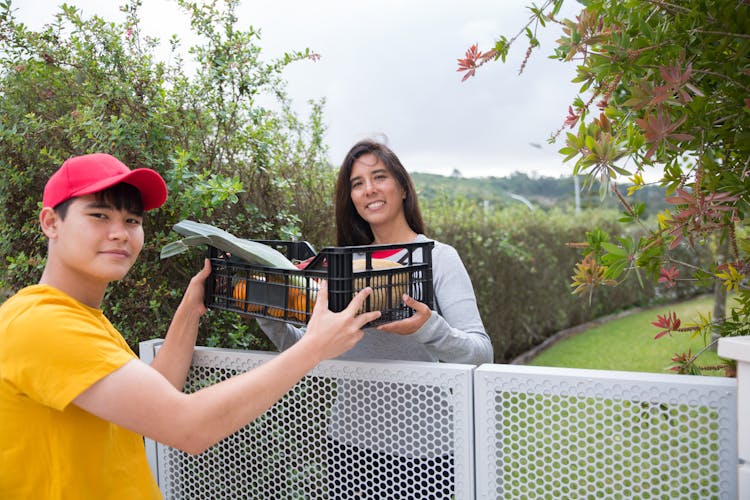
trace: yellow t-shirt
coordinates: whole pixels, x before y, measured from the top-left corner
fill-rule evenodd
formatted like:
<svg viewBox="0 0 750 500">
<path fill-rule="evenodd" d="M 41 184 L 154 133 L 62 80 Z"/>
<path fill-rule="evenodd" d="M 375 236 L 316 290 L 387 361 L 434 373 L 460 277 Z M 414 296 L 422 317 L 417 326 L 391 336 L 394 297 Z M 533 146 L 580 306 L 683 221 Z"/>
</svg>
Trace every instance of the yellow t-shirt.
<svg viewBox="0 0 750 500">
<path fill-rule="evenodd" d="M 0 307 L 0 499 L 141 499 L 162 498 L 148 464 L 141 436 L 90 414 L 70 402 L 94 383 L 136 358 L 121 335 L 99 310 L 86 306 L 60 291 L 47 285 L 35 285 L 22 289 Z"/>
</svg>

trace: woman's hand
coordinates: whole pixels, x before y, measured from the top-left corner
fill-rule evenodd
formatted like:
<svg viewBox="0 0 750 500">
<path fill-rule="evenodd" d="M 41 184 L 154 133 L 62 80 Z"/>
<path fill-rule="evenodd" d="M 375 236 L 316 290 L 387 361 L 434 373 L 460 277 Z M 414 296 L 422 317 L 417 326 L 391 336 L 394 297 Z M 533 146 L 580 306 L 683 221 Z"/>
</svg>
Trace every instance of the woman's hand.
<svg viewBox="0 0 750 500">
<path fill-rule="evenodd" d="M 421 328 L 431 315 L 431 309 L 425 304 L 420 302 L 406 294 L 404 294 L 402 298 L 405 304 L 416 311 L 411 317 L 405 319 L 384 324 L 377 327 L 378 330 L 401 335 L 408 335 L 412 334 Z"/>
</svg>

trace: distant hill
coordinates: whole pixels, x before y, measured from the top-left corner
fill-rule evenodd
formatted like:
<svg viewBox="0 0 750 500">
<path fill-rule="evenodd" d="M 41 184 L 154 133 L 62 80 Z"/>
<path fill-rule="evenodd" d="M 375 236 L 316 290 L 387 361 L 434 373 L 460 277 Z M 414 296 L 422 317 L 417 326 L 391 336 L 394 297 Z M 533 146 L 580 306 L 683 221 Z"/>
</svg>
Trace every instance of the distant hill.
<svg viewBox="0 0 750 500">
<path fill-rule="evenodd" d="M 433 174 L 415 172 L 410 174 L 422 199 L 431 200 L 442 194 L 452 197 L 462 197 L 479 202 L 488 202 L 495 206 L 502 207 L 520 203 L 529 203 L 533 206 L 545 209 L 552 208 L 573 208 L 575 204 L 575 182 L 573 177 L 530 177 L 524 173 L 516 172 L 506 177 L 493 177 L 469 178 L 461 177 L 457 170 L 450 177 Z M 646 202 L 648 213 L 653 214 L 667 206 L 664 200 L 665 194 L 663 187 L 649 185 L 636 192 L 629 200 Z M 593 189 L 581 189 L 580 200 L 581 208 L 593 208 L 602 207 L 620 209 L 620 205 L 612 195 L 608 195 L 604 200 L 600 201 L 597 184 Z M 625 195 L 630 184 L 619 184 L 618 189 Z M 583 186 L 583 178 L 580 178 L 580 185 Z"/>
</svg>

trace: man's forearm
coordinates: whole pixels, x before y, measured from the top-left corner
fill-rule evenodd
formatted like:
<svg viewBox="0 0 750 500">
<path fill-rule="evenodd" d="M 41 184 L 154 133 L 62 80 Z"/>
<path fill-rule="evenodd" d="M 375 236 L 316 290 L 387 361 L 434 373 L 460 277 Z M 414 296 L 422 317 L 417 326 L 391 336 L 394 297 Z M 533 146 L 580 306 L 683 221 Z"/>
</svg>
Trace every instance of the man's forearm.
<svg viewBox="0 0 750 500">
<path fill-rule="evenodd" d="M 189 407 L 196 409 L 188 426 L 191 431 L 190 442 L 186 451 L 193 453 L 199 453 L 226 436 L 235 432 L 264 413 L 319 363 L 322 358 L 319 349 L 307 342 L 300 342 L 266 362 L 244 373 L 189 395 Z"/>
<path fill-rule="evenodd" d="M 198 327 L 202 312 L 186 305 L 181 303 L 178 307 L 169 328 L 164 342 L 151 365 L 173 384 L 177 389 L 182 390 L 191 362 L 198 331 Z"/>
</svg>

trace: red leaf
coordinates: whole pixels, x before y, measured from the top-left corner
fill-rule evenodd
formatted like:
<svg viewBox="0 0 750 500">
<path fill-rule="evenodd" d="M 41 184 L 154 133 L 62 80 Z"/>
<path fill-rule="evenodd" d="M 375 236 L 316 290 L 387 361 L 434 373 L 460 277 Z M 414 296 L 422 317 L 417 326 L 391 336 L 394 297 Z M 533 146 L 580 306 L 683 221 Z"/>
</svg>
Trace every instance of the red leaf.
<svg viewBox="0 0 750 500">
<path fill-rule="evenodd" d="M 652 322 L 652 325 L 663 329 L 653 339 L 658 339 L 668 334 L 673 331 L 677 331 L 680 327 L 682 321 L 677 317 L 675 312 L 671 312 L 664 316 L 660 315 L 657 315 L 657 321 Z"/>
<path fill-rule="evenodd" d="M 567 127 L 573 128 L 579 119 L 580 115 L 574 112 L 572 106 L 569 106 L 568 112 L 568 116 L 566 118 L 564 122 L 564 125 L 569 126 Z"/>
<path fill-rule="evenodd" d="M 655 334 L 654 340 L 656 340 L 670 333 L 669 330 L 662 330 L 664 331 L 660 331 L 656 336 Z"/>
<path fill-rule="evenodd" d="M 475 75 L 476 68 L 487 61 L 489 52 L 485 54 L 478 50 L 477 45 L 473 44 L 466 52 L 465 57 L 457 60 L 458 62 L 458 72 L 464 71 L 468 72 L 462 77 L 462 82 Z M 491 51 L 494 56 L 494 51 Z"/>
<path fill-rule="evenodd" d="M 660 270 L 660 276 L 658 280 L 659 283 L 665 283 L 667 289 L 676 285 L 676 280 L 679 275 L 679 270 L 674 267 L 675 266 L 670 266 L 670 268 L 666 270 L 663 266 Z"/>
<path fill-rule="evenodd" d="M 471 69 L 464 75 L 461 81 L 465 81 L 469 78 L 475 75 L 475 70 L 473 69 Z"/>
</svg>

